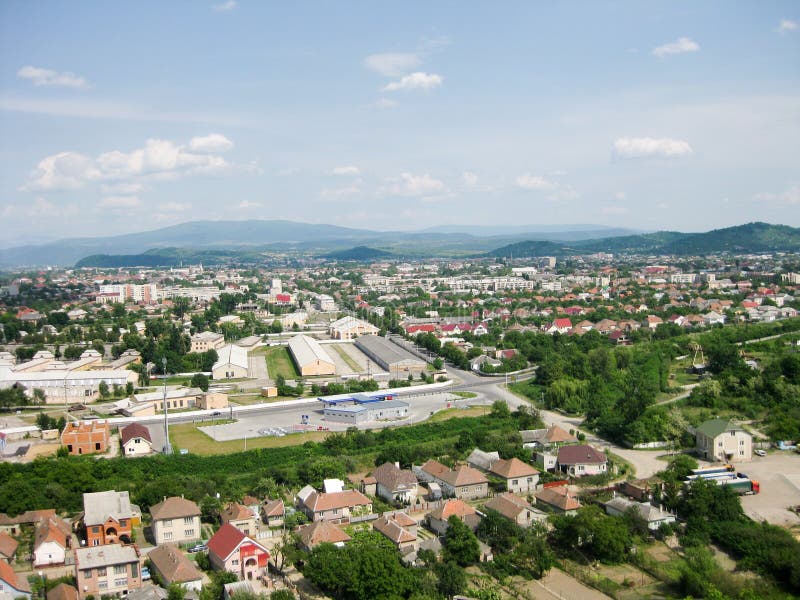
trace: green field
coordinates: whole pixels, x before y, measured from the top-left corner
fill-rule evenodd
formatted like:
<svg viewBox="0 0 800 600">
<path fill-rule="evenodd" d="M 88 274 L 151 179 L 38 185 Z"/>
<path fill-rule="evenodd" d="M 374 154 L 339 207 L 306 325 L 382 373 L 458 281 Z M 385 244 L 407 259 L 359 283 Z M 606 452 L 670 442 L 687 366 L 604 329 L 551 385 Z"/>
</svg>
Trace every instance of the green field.
<svg viewBox="0 0 800 600">
<path fill-rule="evenodd" d="M 271 379 L 275 379 L 280 375 L 287 379 L 292 379 L 300 376 L 286 346 L 277 346 L 268 349 L 265 354 L 267 365 L 268 375 Z"/>
</svg>

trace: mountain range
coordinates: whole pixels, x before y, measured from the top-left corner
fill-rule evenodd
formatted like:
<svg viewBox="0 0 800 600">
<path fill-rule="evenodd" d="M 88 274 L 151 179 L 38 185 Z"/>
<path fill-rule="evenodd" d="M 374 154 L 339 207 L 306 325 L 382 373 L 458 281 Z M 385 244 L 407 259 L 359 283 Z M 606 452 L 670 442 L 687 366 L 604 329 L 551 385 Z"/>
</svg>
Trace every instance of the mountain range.
<svg viewBox="0 0 800 600">
<path fill-rule="evenodd" d="M 208 264 L 262 262 L 266 255 L 293 253 L 330 260 L 369 260 L 391 257 L 406 258 L 460 256 L 516 257 L 583 254 L 596 252 L 688 255 L 721 252 L 800 251 L 800 229 L 782 225 L 753 223 L 701 233 L 660 232 L 640 233 L 591 225 L 537 226 L 516 226 L 505 229 L 492 227 L 438 227 L 418 232 L 384 232 L 335 226 L 281 221 L 195 221 L 151 231 L 107 237 L 67 239 L 43 244 L 0 249 L 0 267 L 52 266 L 165 266 L 201 262 Z"/>
</svg>

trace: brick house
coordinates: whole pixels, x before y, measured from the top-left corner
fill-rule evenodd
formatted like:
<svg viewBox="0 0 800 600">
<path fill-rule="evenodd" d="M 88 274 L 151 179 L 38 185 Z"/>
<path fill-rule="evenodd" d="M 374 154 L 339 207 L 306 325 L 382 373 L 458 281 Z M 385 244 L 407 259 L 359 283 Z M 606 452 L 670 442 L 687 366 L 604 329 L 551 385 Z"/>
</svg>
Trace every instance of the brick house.
<svg viewBox="0 0 800 600">
<path fill-rule="evenodd" d="M 80 455 L 98 453 L 104 453 L 108 450 L 110 437 L 110 430 L 107 421 L 87 421 L 75 423 L 71 422 L 67 424 L 61 436 L 61 444 L 66 447 L 71 455 Z"/>
<path fill-rule="evenodd" d="M 266 574 L 268 561 L 270 557 L 268 550 L 258 542 L 247 536 L 231 524 L 224 524 L 208 541 L 208 555 L 212 567 L 217 570 L 224 570 L 236 574 L 241 580 L 249 580 L 258 579 Z"/>
<path fill-rule="evenodd" d="M 142 583 L 139 554 L 134 545 L 125 546 L 115 544 L 97 547 L 76 548 L 75 553 L 75 570 L 77 586 L 81 600 L 90 595 L 96 597 L 117 594 L 122 594 L 141 587 Z"/>
<path fill-rule="evenodd" d="M 111 490 L 109 491 L 83 494 L 84 510 L 83 524 L 86 530 L 86 542 L 88 547 L 118 543 L 129 544 L 131 540 L 132 527 L 135 521 L 141 521 L 141 514 L 138 508 L 130 502 L 129 493 L 125 491 L 118 492 Z"/>
<path fill-rule="evenodd" d="M 511 492 L 520 494 L 531 493 L 536 490 L 539 479 L 539 473 L 537 469 L 515 457 L 509 460 L 502 459 L 493 464 L 489 471 L 493 475 L 501 479 L 505 480 L 507 490 Z"/>
</svg>

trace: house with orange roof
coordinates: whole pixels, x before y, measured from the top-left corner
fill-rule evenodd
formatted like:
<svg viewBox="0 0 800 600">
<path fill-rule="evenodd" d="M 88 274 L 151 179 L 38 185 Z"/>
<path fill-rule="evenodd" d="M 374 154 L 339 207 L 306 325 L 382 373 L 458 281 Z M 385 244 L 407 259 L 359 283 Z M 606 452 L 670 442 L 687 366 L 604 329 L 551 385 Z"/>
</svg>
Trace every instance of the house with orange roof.
<svg viewBox="0 0 800 600">
<path fill-rule="evenodd" d="M 385 515 L 374 521 L 372 525 L 373 529 L 388 538 L 403 555 L 417 550 L 417 539 L 416 530 L 412 532 L 407 526 L 412 526 L 416 529 L 417 523 L 405 513 L 400 512 L 392 515 Z"/>
<path fill-rule="evenodd" d="M 337 525 L 328 521 L 315 521 L 317 522 L 302 526 L 298 530 L 298 535 L 300 544 L 303 549 L 310 552 L 314 548 L 322 543 L 329 543 L 342 548 L 352 538 Z"/>
<path fill-rule="evenodd" d="M 520 494 L 531 493 L 536 490 L 539 479 L 539 471 L 530 465 L 515 457 L 508 460 L 502 459 L 493 464 L 489 470 L 491 474 L 505 481 L 507 491 Z"/>
<path fill-rule="evenodd" d="M 32 598 L 31 589 L 27 579 L 17 576 L 12 567 L 4 560 L 0 559 L 0 595 L 6 595 L 10 598 L 21 598 L 28 599 Z"/>
<path fill-rule="evenodd" d="M 569 492 L 567 486 L 559 486 L 557 487 L 545 488 L 535 494 L 536 502 L 543 505 L 553 512 L 560 514 L 574 515 L 581 506 L 581 504 L 573 494 Z"/>
<path fill-rule="evenodd" d="M 242 531 L 246 535 L 255 535 L 257 531 L 258 516 L 248 507 L 242 504 L 236 502 L 232 502 L 225 507 L 220 513 L 220 520 L 222 524 L 230 524 Z"/>
<path fill-rule="evenodd" d="M 71 546 L 71 540 L 72 530 L 70 525 L 56 515 L 40 522 L 37 526 L 35 533 L 33 557 L 33 566 L 37 568 L 47 566 L 65 564 L 67 551 Z"/>
<path fill-rule="evenodd" d="M 300 509 L 313 521 L 325 520 L 334 521 L 348 520 L 352 517 L 372 513 L 372 501 L 357 490 L 344 490 L 339 492 L 321 493 L 314 490 L 300 498 Z"/>
<path fill-rule="evenodd" d="M 4 532 L 0 532 L 0 559 L 4 559 L 9 561 L 13 561 L 15 557 L 18 546 L 18 542 L 10 535 Z"/>
<path fill-rule="evenodd" d="M 547 516 L 545 513 L 536 509 L 526 500 L 510 492 L 506 492 L 491 499 L 484 505 L 485 509 L 493 510 L 519 526 L 525 528 L 529 527 L 535 521 L 542 522 L 546 520 Z"/>
<path fill-rule="evenodd" d="M 444 495 L 464 499 L 470 499 L 483 498 L 488 495 L 488 479 L 479 471 L 466 465 L 462 465 L 440 474 L 435 481 L 442 487 Z"/>
<path fill-rule="evenodd" d="M 427 514 L 426 517 L 428 525 L 433 531 L 440 535 L 444 535 L 448 527 L 448 520 L 451 516 L 455 516 L 467 525 L 474 531 L 480 522 L 480 518 L 475 509 L 460 499 L 451 499 L 446 501 L 443 505 Z"/>
</svg>

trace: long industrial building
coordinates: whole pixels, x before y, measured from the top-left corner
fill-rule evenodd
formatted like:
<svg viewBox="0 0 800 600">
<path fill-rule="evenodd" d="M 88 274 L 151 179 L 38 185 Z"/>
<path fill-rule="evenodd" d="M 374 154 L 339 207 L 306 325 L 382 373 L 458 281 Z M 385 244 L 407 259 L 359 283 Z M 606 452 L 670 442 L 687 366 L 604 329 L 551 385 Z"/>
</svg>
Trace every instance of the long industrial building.
<svg viewBox="0 0 800 600">
<path fill-rule="evenodd" d="M 419 373 L 425 370 L 427 363 L 403 349 L 386 338 L 378 336 L 363 336 L 356 338 L 355 344 L 360 350 L 384 370 L 397 377 L 401 374 Z"/>
<path fill-rule="evenodd" d="M 300 334 L 292 337 L 287 345 L 300 373 L 303 376 L 335 375 L 335 364 L 325 350 L 318 341 L 308 336 Z"/>
</svg>

